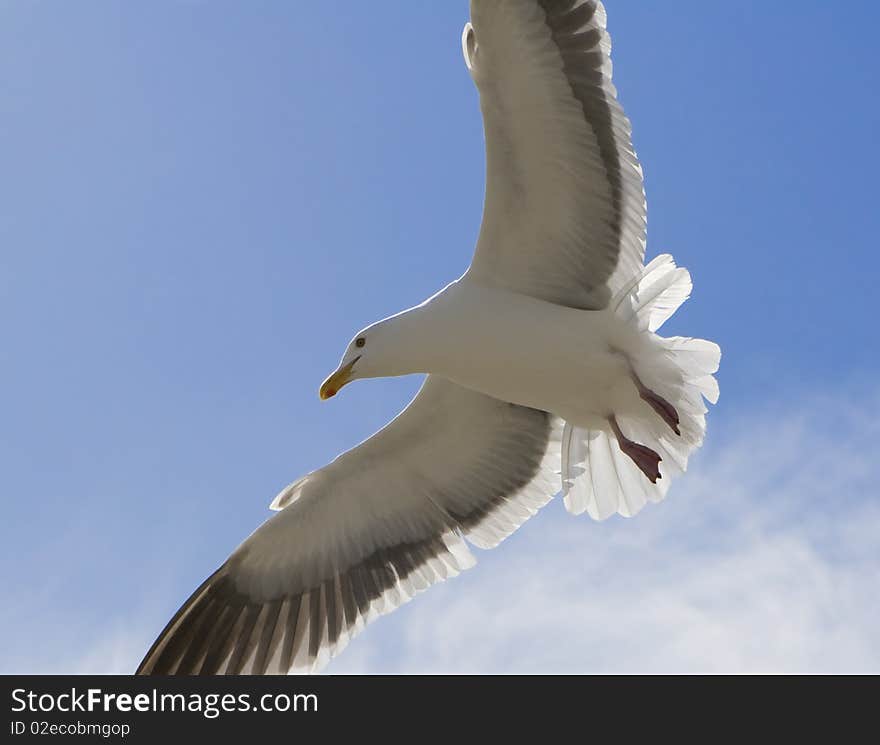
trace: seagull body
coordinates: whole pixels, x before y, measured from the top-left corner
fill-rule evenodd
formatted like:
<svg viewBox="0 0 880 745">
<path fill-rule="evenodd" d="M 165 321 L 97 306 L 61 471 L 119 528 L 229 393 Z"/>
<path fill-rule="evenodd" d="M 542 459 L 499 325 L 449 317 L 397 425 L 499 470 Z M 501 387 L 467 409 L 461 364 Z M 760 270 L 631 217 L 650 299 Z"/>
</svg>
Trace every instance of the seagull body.
<svg viewBox="0 0 880 745">
<path fill-rule="evenodd" d="M 140 665 L 139 673 L 280 673 L 318 670 L 370 621 L 474 563 L 468 545 L 492 549 L 560 491 L 568 511 L 602 520 L 614 514 L 629 516 L 664 497 L 672 477 L 685 471 L 690 454 L 703 443 L 706 401 L 716 402 L 719 347 L 705 340 L 660 336 L 657 331 L 691 293 L 690 275 L 665 254 L 644 265 L 646 213 L 642 173 L 611 78 L 610 47 L 604 8 L 598 0 L 471 0 L 471 18 L 461 38 L 466 66 L 479 90 L 486 137 L 487 182 L 483 221 L 473 261 L 463 276 L 420 305 L 368 326 L 351 340 L 336 371 L 321 385 L 321 398 L 331 398 L 353 379 L 428 374 L 419 394 L 401 414 L 368 440 L 285 488 L 270 505 L 279 512 L 263 524 L 190 597 L 168 624 Z"/>
<path fill-rule="evenodd" d="M 465 276 L 419 306 L 387 319 L 359 333 L 371 349 L 380 344 L 383 376 L 429 373 L 507 402 L 549 412 L 579 427 L 604 426 L 611 415 L 628 413 L 642 404 L 628 375 L 628 361 L 623 350 L 637 349 L 641 338 L 636 328 L 608 311 L 585 311 L 561 306 L 507 290 L 482 286 Z M 368 358 L 363 357 L 353 366 L 359 376 L 364 374 L 361 364 Z M 360 353 L 355 345 L 350 356 Z"/>
</svg>

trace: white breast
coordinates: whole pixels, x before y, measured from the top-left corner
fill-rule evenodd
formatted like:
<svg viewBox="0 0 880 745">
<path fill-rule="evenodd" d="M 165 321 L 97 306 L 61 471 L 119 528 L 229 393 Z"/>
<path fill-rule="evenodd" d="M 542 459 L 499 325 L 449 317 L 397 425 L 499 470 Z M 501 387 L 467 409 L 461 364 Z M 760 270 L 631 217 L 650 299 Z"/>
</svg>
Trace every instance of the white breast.
<svg viewBox="0 0 880 745">
<path fill-rule="evenodd" d="M 430 371 L 468 388 L 516 404 L 548 411 L 569 421 L 582 422 L 595 416 L 604 418 L 614 405 L 619 410 L 621 406 L 619 387 L 624 383 L 624 396 L 630 396 L 626 358 L 613 350 L 620 347 L 627 330 L 611 312 L 579 310 L 553 304 L 502 289 L 482 286 L 463 278 L 432 301 L 432 310 L 445 328 L 434 337 L 454 345 L 454 349 L 439 349 Z"/>
</svg>

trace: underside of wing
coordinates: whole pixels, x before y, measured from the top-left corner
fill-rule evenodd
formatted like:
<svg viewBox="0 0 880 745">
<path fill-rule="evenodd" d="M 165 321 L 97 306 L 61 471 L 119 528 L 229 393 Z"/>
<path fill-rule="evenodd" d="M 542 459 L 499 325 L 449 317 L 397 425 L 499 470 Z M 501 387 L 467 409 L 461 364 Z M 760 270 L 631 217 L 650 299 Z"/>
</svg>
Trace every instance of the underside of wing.
<svg viewBox="0 0 880 745">
<path fill-rule="evenodd" d="M 480 237 L 469 275 L 480 282 L 501 286 L 567 306 L 590 309 L 603 308 L 616 290 L 641 267 L 645 252 L 646 208 L 641 167 L 632 145 L 630 124 L 621 108 L 613 82 L 605 9 L 599 0 L 471 0 L 471 23 L 464 29 L 463 46 L 467 66 L 479 89 L 487 152 L 486 196 Z"/>
<path fill-rule="evenodd" d="M 195 592 L 165 628 L 137 670 L 145 674 L 281 673 L 317 670 L 370 620 L 391 610 L 434 583 L 453 576 L 474 562 L 464 539 L 482 548 L 495 546 L 546 503 L 558 489 L 560 427 L 549 414 L 492 399 L 430 376 L 410 406 L 381 432 L 285 490 L 275 502 L 283 509 L 254 532 L 210 578 Z"/>
</svg>

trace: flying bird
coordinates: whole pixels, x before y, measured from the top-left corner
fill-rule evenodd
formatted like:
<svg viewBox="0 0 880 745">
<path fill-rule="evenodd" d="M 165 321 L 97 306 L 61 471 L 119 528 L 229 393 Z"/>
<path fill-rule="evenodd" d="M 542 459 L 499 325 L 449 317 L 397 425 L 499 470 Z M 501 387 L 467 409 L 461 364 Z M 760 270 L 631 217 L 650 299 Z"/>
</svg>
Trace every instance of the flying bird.
<svg viewBox="0 0 880 745">
<path fill-rule="evenodd" d="M 614 514 L 629 516 L 664 497 L 672 477 L 682 473 L 704 437 L 706 402 L 717 402 L 720 348 L 707 340 L 658 336 L 658 329 L 691 294 L 691 275 L 663 254 L 645 266 L 646 208 L 642 170 L 631 141 L 631 128 L 613 87 L 605 8 L 599 0 L 473 0 L 461 41 L 466 67 L 478 89 L 486 143 L 486 188 L 483 219 L 473 259 L 464 275 L 421 304 L 366 327 L 351 339 L 337 368 L 320 387 L 320 398 L 328 400 L 353 380 L 426 373 L 424 385 L 404 411 L 369 439 L 285 488 L 270 505 L 276 511 L 190 597 L 162 631 L 137 670 L 143 674 L 255 674 L 317 671 L 370 621 L 475 563 L 469 547 L 494 548 L 559 492 L 568 511 L 602 520 Z"/>
</svg>

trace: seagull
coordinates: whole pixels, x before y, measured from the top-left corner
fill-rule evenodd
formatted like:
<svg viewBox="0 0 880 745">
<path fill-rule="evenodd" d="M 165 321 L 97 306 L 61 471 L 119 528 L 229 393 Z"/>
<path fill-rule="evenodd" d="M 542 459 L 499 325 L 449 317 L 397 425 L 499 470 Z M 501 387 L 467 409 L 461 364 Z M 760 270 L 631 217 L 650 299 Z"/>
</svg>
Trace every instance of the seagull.
<svg viewBox="0 0 880 745">
<path fill-rule="evenodd" d="M 717 403 L 720 347 L 705 340 L 657 335 L 659 328 L 691 294 L 691 275 L 665 254 L 645 265 L 646 213 L 643 173 L 631 141 L 631 128 L 614 88 L 605 8 L 599 0 L 473 0 L 461 40 L 465 64 L 479 92 L 486 146 L 486 186 L 483 219 L 472 263 L 461 277 L 421 304 L 366 327 L 349 342 L 338 367 L 320 386 L 320 398 L 329 399 L 355 379 L 426 374 L 422 387 L 404 411 L 368 440 L 286 487 L 270 505 L 276 511 L 191 596 L 169 622 L 137 668 L 140 674 L 280 674 L 318 671 L 369 622 L 475 563 L 470 547 L 495 547 L 559 493 L 569 512 L 603 520 L 615 514 L 632 517 L 648 503 L 663 500 L 672 477 L 685 472 L 690 454 L 704 442 L 706 402 Z"/>
</svg>

